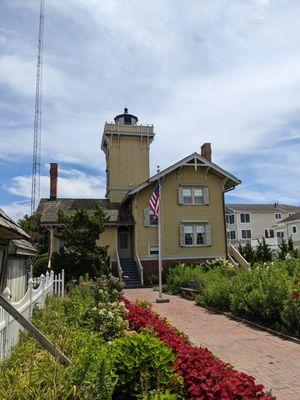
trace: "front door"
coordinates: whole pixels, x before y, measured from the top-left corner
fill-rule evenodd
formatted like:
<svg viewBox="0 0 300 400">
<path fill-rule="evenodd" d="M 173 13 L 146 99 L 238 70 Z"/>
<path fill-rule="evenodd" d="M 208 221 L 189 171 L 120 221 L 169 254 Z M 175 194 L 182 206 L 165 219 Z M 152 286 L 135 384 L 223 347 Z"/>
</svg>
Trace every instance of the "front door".
<svg viewBox="0 0 300 400">
<path fill-rule="evenodd" d="M 131 230 L 125 227 L 123 228 L 119 228 L 118 233 L 118 247 L 119 255 L 120 259 L 130 259 L 132 255 L 131 248 L 132 244 L 131 243 Z"/>
</svg>

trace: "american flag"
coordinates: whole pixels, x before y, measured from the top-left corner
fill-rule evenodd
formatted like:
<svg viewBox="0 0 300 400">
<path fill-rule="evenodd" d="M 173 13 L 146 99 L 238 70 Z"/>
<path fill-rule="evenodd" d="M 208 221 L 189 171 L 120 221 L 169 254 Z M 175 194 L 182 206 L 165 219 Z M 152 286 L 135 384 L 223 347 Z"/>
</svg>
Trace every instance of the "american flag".
<svg viewBox="0 0 300 400">
<path fill-rule="evenodd" d="M 158 179 L 155 185 L 149 203 L 150 208 L 153 212 L 156 218 L 158 217 L 159 206 L 160 202 L 160 183 Z"/>
</svg>

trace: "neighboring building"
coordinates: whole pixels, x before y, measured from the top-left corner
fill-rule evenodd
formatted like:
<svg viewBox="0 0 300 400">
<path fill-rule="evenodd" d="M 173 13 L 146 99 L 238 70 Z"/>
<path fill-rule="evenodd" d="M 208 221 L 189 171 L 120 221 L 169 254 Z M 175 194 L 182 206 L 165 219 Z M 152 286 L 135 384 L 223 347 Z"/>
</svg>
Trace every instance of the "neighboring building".
<svg viewBox="0 0 300 400">
<path fill-rule="evenodd" d="M 51 164 L 51 188 L 50 199 L 42 199 L 37 211 L 41 216 L 41 223 L 51 231 L 51 251 L 58 251 L 59 243 L 55 237 L 55 228 L 57 224 L 57 211 L 61 210 L 71 214 L 77 207 L 83 207 L 93 212 L 96 202 L 107 212 L 106 229 L 98 242 L 102 245 L 108 245 L 113 267 L 119 265 L 130 278 L 136 277 L 134 272 L 142 265 L 145 275 L 158 274 L 158 250 L 157 223 L 148 207 L 150 198 L 157 179 L 161 179 L 162 192 L 161 200 L 162 240 L 162 255 L 163 265 L 169 265 L 176 262 L 202 262 L 209 259 L 227 256 L 224 193 L 239 184 L 240 180 L 218 166 L 211 161 L 211 146 L 206 142 L 201 148 L 201 154 L 193 153 L 151 177 L 149 170 L 149 150 L 155 135 L 153 126 L 137 125 L 138 118 L 125 109 L 124 113 L 115 117 L 115 123 L 105 123 L 101 147 L 106 156 L 107 191 L 105 199 L 56 199 L 57 175 L 57 164 Z"/>
<path fill-rule="evenodd" d="M 277 236 L 283 239 L 287 240 L 291 237 L 293 240 L 295 249 L 296 248 L 300 248 L 300 212 L 297 212 L 297 213 L 286 218 L 281 221 L 281 222 L 274 225 L 273 228 L 275 232 L 276 236 Z"/>
<path fill-rule="evenodd" d="M 281 234 L 279 230 L 275 232 L 274 224 L 278 223 L 300 211 L 300 207 L 275 203 L 273 204 L 227 204 L 226 209 L 227 235 L 229 243 L 236 245 L 241 244 L 245 244 L 248 240 L 256 248 L 258 241 L 264 237 L 269 245 L 275 250 L 278 248 L 278 243 Z"/>
<path fill-rule="evenodd" d="M 28 246 L 32 246 L 27 241 L 30 240 L 30 236 L 18 225 L 10 218 L 0 209 L 0 294 L 9 283 L 9 276 L 13 276 L 10 271 L 10 262 L 9 260 L 11 256 L 11 251 L 15 245 L 16 249 L 20 244 L 18 245 L 19 240 L 22 240 L 22 243 L 26 241 L 28 243 Z M 25 269 L 21 269 L 15 277 L 14 285 L 18 285 L 17 281 L 21 284 L 21 280 L 23 282 L 27 275 Z M 21 294 L 20 290 L 17 295 Z"/>
<path fill-rule="evenodd" d="M 28 241 L 24 239 L 10 241 L 8 252 L 7 269 L 7 278 L 6 285 L 10 290 L 12 294 L 12 301 L 16 302 L 23 297 L 27 290 L 28 277 L 33 259 L 37 256 L 37 249 Z"/>
</svg>

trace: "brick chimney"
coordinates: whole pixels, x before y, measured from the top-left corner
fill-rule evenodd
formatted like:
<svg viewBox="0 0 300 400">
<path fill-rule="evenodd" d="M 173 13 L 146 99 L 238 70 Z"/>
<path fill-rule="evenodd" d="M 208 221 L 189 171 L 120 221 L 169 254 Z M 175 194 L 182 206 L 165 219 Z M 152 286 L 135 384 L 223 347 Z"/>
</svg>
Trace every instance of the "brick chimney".
<svg viewBox="0 0 300 400">
<path fill-rule="evenodd" d="M 204 143 L 201 147 L 201 156 L 205 158 L 209 161 L 211 162 L 212 151 L 211 147 L 211 143 Z"/>
<path fill-rule="evenodd" d="M 50 200 L 56 200 L 57 198 L 57 187 L 58 169 L 58 164 L 56 163 L 50 163 Z"/>
</svg>

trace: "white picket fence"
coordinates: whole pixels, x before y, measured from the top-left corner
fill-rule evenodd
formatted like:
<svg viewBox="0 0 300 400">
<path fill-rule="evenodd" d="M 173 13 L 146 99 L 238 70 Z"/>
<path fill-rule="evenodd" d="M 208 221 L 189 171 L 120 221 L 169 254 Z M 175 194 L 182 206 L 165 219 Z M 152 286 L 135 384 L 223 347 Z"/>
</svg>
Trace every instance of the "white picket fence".
<svg viewBox="0 0 300 400">
<path fill-rule="evenodd" d="M 56 276 L 53 271 L 46 273 L 46 276 L 42 275 L 37 278 L 30 278 L 28 281 L 28 287 L 24 296 L 20 301 L 11 303 L 22 315 L 29 319 L 31 318 L 34 305 L 42 309 L 47 295 L 55 294 L 61 297 L 64 297 L 64 271 Z M 20 330 L 22 330 L 21 325 L 0 306 L 0 360 L 2 360 L 9 356 L 12 348 L 18 343 Z M 11 300 L 11 293 L 8 287 L 1 294 L 9 301 Z"/>
</svg>

